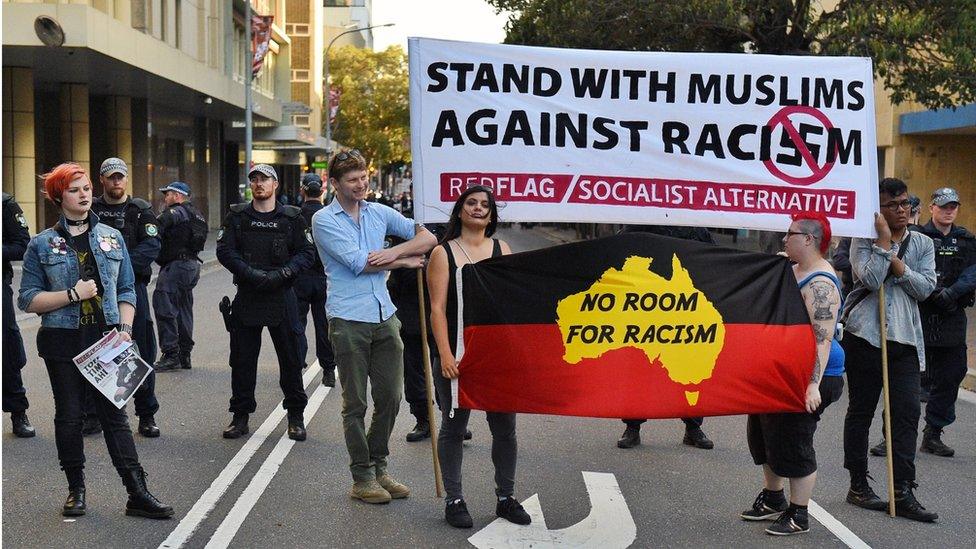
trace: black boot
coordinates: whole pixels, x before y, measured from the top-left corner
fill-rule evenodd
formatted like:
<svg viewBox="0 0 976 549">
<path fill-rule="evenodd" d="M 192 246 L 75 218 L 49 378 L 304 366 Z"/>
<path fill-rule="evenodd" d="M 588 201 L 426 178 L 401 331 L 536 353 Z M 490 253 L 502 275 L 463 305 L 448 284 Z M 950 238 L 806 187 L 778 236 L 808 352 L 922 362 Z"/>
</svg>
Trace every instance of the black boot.
<svg viewBox="0 0 976 549">
<path fill-rule="evenodd" d="M 30 438 L 35 436 L 36 434 L 35 430 L 29 421 L 25 412 L 13 412 L 11 415 L 12 426 L 14 435 L 19 438 Z"/>
<path fill-rule="evenodd" d="M 414 429 L 406 435 L 406 442 L 417 442 L 429 438 L 431 435 L 429 423 L 426 418 L 418 417 Z"/>
<path fill-rule="evenodd" d="M 942 429 L 937 428 L 927 424 L 923 431 L 923 437 L 920 449 L 921 451 L 943 457 L 952 457 L 954 454 L 954 449 L 943 443 L 941 439 Z"/>
<path fill-rule="evenodd" d="M 62 516 L 83 516 L 86 512 L 86 507 L 85 496 L 86 494 L 83 469 L 79 468 L 65 469 L 65 473 L 68 480 L 69 492 L 62 509 Z"/>
<path fill-rule="evenodd" d="M 641 443 L 640 436 L 640 427 L 627 426 L 621 437 L 617 443 L 617 447 L 622 449 L 633 448 Z"/>
<path fill-rule="evenodd" d="M 148 491 L 146 483 L 146 473 L 140 468 L 120 472 L 129 496 L 126 506 L 125 515 L 138 516 L 157 519 L 166 519 L 171 517 L 174 512 L 172 507 L 165 505 Z"/>
<path fill-rule="evenodd" d="M 192 369 L 191 356 L 189 352 L 187 353 L 181 353 L 179 357 L 180 364 L 182 369 Z"/>
<path fill-rule="evenodd" d="M 156 424 L 153 415 L 139 416 L 138 432 L 143 436 L 149 438 L 155 438 L 160 436 L 160 430 Z"/>
<path fill-rule="evenodd" d="M 248 423 L 248 414 L 240 413 L 235 413 L 230 424 L 228 426 L 223 432 L 223 437 L 230 439 L 237 439 L 249 432 Z"/>
<path fill-rule="evenodd" d="M 918 485 L 911 481 L 899 481 L 895 483 L 895 508 L 896 516 L 904 517 L 913 520 L 924 522 L 932 522 L 938 519 L 938 515 L 934 512 L 928 511 L 918 502 L 913 493 L 913 489 Z"/>
<path fill-rule="evenodd" d="M 154 364 L 154 369 L 157 373 L 161 372 L 177 370 L 182 368 L 179 353 L 164 353 L 160 359 Z"/>
<path fill-rule="evenodd" d="M 288 425 L 287 434 L 290 439 L 298 441 L 304 441 L 307 437 L 307 432 L 304 423 L 303 413 L 300 411 L 288 411 Z"/>
<path fill-rule="evenodd" d="M 851 472 L 851 479 L 850 488 L 846 498 L 847 503 L 870 510 L 886 511 L 889 505 L 880 498 L 872 489 L 868 481 L 870 477 L 867 473 L 857 473 Z"/>
</svg>

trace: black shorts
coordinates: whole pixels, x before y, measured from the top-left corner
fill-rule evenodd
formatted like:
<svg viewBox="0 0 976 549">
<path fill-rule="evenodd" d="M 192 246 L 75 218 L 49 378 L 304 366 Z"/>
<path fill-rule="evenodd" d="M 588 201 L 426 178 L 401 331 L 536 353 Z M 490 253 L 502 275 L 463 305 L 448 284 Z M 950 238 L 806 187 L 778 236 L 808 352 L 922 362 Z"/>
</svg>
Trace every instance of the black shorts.
<svg viewBox="0 0 976 549">
<path fill-rule="evenodd" d="M 820 382 L 821 404 L 814 413 L 791 413 L 753 414 L 748 416 L 747 427 L 747 440 L 751 455 L 757 465 L 768 465 L 776 475 L 786 478 L 798 478 L 807 476 L 817 471 L 816 455 L 813 443 L 813 438 L 820 416 L 828 405 L 838 400 L 842 392 L 844 383 L 842 376 L 825 376 Z"/>
</svg>

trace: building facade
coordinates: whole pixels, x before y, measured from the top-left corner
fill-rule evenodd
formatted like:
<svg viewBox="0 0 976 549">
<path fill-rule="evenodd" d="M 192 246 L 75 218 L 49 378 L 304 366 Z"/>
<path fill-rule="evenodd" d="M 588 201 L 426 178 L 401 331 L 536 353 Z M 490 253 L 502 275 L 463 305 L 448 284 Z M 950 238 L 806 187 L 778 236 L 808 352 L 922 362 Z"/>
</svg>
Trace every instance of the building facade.
<svg viewBox="0 0 976 549">
<path fill-rule="evenodd" d="M 188 182 L 193 190 L 193 198 L 216 227 L 230 204 L 240 201 L 244 182 L 244 145 L 245 71 L 252 65 L 245 55 L 244 0 L 68 0 L 40 2 L 9 0 L 3 2 L 3 190 L 14 195 L 25 211 L 33 231 L 55 222 L 56 209 L 44 203 L 37 176 L 64 161 L 77 161 L 92 172 L 108 156 L 118 156 L 130 164 L 131 194 L 160 203 L 157 189 L 176 179 Z M 264 142 L 270 151 L 320 143 L 319 131 L 286 131 L 294 125 L 292 93 L 292 41 L 288 35 L 288 8 L 301 3 L 313 18 L 316 1 L 250 0 L 253 14 L 274 15 L 270 47 L 261 72 L 253 83 L 255 149 L 265 134 L 272 136 Z M 307 97 L 310 129 L 322 99 L 311 94 L 313 74 L 309 74 Z M 315 48 L 314 37 L 303 36 L 303 47 Z M 288 153 L 297 162 L 306 158 Z M 96 192 L 102 191 L 94 176 Z M 297 21 L 303 12 L 295 8 Z"/>
</svg>

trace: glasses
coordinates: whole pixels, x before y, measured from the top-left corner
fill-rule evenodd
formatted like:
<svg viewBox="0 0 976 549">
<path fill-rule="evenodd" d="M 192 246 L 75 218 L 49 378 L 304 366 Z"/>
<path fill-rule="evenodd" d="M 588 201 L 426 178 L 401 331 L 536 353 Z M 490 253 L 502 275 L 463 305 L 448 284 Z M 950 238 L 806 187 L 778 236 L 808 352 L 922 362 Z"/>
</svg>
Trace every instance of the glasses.
<svg viewBox="0 0 976 549">
<path fill-rule="evenodd" d="M 347 160 L 351 158 L 357 158 L 361 159 L 362 155 L 360 151 L 355 149 L 348 151 L 344 151 L 339 153 L 335 156 L 334 161 L 342 162 Z"/>
<path fill-rule="evenodd" d="M 903 210 L 911 210 L 912 204 L 910 200 L 902 200 L 904 201 L 897 202 L 893 201 L 882 205 L 880 207 L 888 209 L 892 211 Z"/>
</svg>

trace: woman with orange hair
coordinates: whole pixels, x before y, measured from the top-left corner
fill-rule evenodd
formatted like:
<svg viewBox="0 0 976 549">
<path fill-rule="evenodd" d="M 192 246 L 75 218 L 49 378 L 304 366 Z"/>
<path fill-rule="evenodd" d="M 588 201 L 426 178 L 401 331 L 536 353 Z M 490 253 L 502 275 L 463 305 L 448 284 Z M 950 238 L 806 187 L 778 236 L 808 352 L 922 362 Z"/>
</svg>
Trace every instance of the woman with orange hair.
<svg viewBox="0 0 976 549">
<path fill-rule="evenodd" d="M 73 357 L 100 339 L 105 332 L 116 328 L 130 341 L 135 307 L 134 277 L 128 253 L 121 235 L 116 229 L 104 224 L 90 210 L 92 203 L 92 185 L 84 169 L 75 163 L 64 163 L 44 176 L 46 197 L 61 209 L 61 215 L 56 225 L 39 233 L 31 240 L 24 257 L 22 281 L 18 302 L 21 310 L 42 315 L 42 324 L 37 336 L 37 347 L 49 373 L 55 404 L 55 438 L 61 467 L 67 476 L 69 492 L 61 513 L 66 516 L 85 515 L 84 453 L 82 431 L 85 395 L 93 391 L 98 416 L 103 428 L 109 454 L 129 493 L 125 514 L 168 519 L 174 512 L 148 492 L 125 411 L 117 408 L 91 385 L 73 363 Z"/>
</svg>

